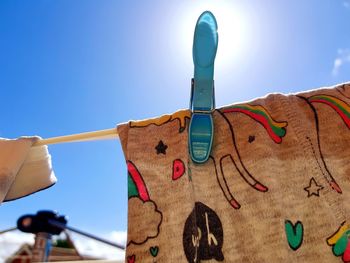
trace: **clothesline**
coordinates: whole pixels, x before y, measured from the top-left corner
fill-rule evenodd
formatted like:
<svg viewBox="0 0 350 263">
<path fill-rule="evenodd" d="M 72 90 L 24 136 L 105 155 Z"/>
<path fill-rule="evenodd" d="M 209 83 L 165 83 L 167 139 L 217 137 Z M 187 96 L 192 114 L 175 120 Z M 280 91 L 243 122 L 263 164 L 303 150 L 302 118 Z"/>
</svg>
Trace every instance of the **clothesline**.
<svg viewBox="0 0 350 263">
<path fill-rule="evenodd" d="M 37 146 L 62 143 L 76 142 L 87 141 L 98 140 L 115 139 L 119 138 L 119 136 L 116 128 L 110 128 L 112 129 L 108 129 L 96 131 L 82 133 L 55 137 L 39 140 L 32 146 Z"/>
</svg>

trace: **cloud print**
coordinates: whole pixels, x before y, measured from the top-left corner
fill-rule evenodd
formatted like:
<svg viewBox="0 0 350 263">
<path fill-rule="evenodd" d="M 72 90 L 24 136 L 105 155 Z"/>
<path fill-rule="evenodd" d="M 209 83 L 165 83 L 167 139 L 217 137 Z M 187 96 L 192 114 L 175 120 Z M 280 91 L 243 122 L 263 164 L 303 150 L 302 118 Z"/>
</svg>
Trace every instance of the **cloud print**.
<svg viewBox="0 0 350 263">
<path fill-rule="evenodd" d="M 334 61 L 333 65 L 332 74 L 333 76 L 337 76 L 339 73 L 340 68 L 346 64 L 346 63 L 350 63 L 350 49 L 338 49 L 337 56 L 335 60 Z"/>
<path fill-rule="evenodd" d="M 129 209 L 129 220 L 128 224 L 133 227 L 130 229 L 128 237 L 128 245 L 131 243 L 137 244 L 141 244 L 145 242 L 150 238 L 158 236 L 159 232 L 159 228 L 162 221 L 162 215 L 158 209 L 153 201 L 147 201 L 145 202 L 140 199 L 135 197 L 129 199 L 128 204 L 131 209 Z"/>
</svg>

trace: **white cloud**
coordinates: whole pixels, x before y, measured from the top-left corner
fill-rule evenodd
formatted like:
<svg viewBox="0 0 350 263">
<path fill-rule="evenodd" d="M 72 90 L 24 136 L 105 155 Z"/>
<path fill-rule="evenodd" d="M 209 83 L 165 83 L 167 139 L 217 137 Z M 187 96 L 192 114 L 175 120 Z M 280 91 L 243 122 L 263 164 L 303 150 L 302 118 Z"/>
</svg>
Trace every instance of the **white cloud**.
<svg viewBox="0 0 350 263">
<path fill-rule="evenodd" d="M 93 257 L 100 258 L 118 260 L 124 260 L 125 256 L 125 252 L 122 250 L 100 242 L 85 237 L 80 235 L 69 232 L 80 254 Z M 20 232 L 21 231 L 13 231 L 0 235 L 0 262 L 3 262 L 10 256 L 15 252 L 25 243 L 34 244 L 34 235 Z M 113 232 L 103 235 L 97 235 L 112 242 L 124 245 L 126 244 L 126 231 L 111 231 Z"/>
<path fill-rule="evenodd" d="M 10 232 L 0 235 L 0 262 L 3 262 L 10 256 L 20 248 L 22 244 L 26 243 L 33 244 L 34 242 L 34 235 L 20 232 L 21 231 L 12 231 L 14 232 Z"/>
<path fill-rule="evenodd" d="M 100 242 L 84 237 L 80 235 L 69 232 L 79 252 L 83 255 L 107 259 L 124 260 L 125 256 L 125 252 L 122 250 Z M 126 244 L 126 231 L 112 231 L 111 233 L 101 236 L 99 236 L 109 241 L 124 245 Z"/>
<path fill-rule="evenodd" d="M 332 74 L 333 76 L 337 76 L 341 67 L 346 63 L 350 63 L 350 49 L 338 49 L 337 56 L 334 61 L 333 65 Z"/>
<path fill-rule="evenodd" d="M 121 244 L 125 245 L 127 240 L 127 232 L 125 231 L 113 231 L 109 234 L 111 239 L 111 240 L 119 244 Z"/>
</svg>

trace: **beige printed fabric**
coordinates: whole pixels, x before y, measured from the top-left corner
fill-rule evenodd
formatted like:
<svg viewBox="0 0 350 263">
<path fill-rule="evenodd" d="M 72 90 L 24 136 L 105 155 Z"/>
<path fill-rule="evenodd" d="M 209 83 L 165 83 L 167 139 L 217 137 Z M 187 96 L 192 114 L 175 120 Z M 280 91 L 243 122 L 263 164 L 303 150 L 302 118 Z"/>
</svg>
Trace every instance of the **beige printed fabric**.
<svg viewBox="0 0 350 263">
<path fill-rule="evenodd" d="M 188 127 L 191 113 L 186 110 L 143 121 L 133 121 L 117 126 L 128 168 L 128 234 L 126 256 L 126 263 L 181 262 L 228 262 L 232 263 L 251 262 L 350 262 L 350 228 L 349 224 L 350 198 L 350 83 L 324 88 L 289 95 L 273 94 L 247 102 L 230 105 L 216 109 L 214 113 L 214 141 L 210 159 L 204 164 L 199 165 L 192 162 L 188 152 Z"/>
</svg>

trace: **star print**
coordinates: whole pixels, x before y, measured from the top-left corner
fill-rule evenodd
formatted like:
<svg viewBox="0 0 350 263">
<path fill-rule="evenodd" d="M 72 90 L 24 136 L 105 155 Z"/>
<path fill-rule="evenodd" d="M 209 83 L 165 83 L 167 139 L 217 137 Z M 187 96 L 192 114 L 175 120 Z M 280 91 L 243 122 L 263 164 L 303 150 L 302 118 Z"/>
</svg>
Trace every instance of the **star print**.
<svg viewBox="0 0 350 263">
<path fill-rule="evenodd" d="M 320 185 L 317 184 L 314 178 L 311 178 L 310 181 L 309 186 L 304 188 L 304 190 L 308 192 L 308 197 L 312 197 L 310 196 L 314 195 L 319 197 L 319 191 L 323 189 L 324 187 Z"/>
<path fill-rule="evenodd" d="M 248 139 L 248 142 L 251 143 L 255 140 L 255 136 L 250 135 Z"/>
<path fill-rule="evenodd" d="M 158 144 L 155 148 L 157 150 L 157 154 L 160 154 L 161 153 L 165 155 L 166 154 L 166 150 L 168 147 L 168 146 L 164 144 L 162 140 L 160 140 Z"/>
</svg>

